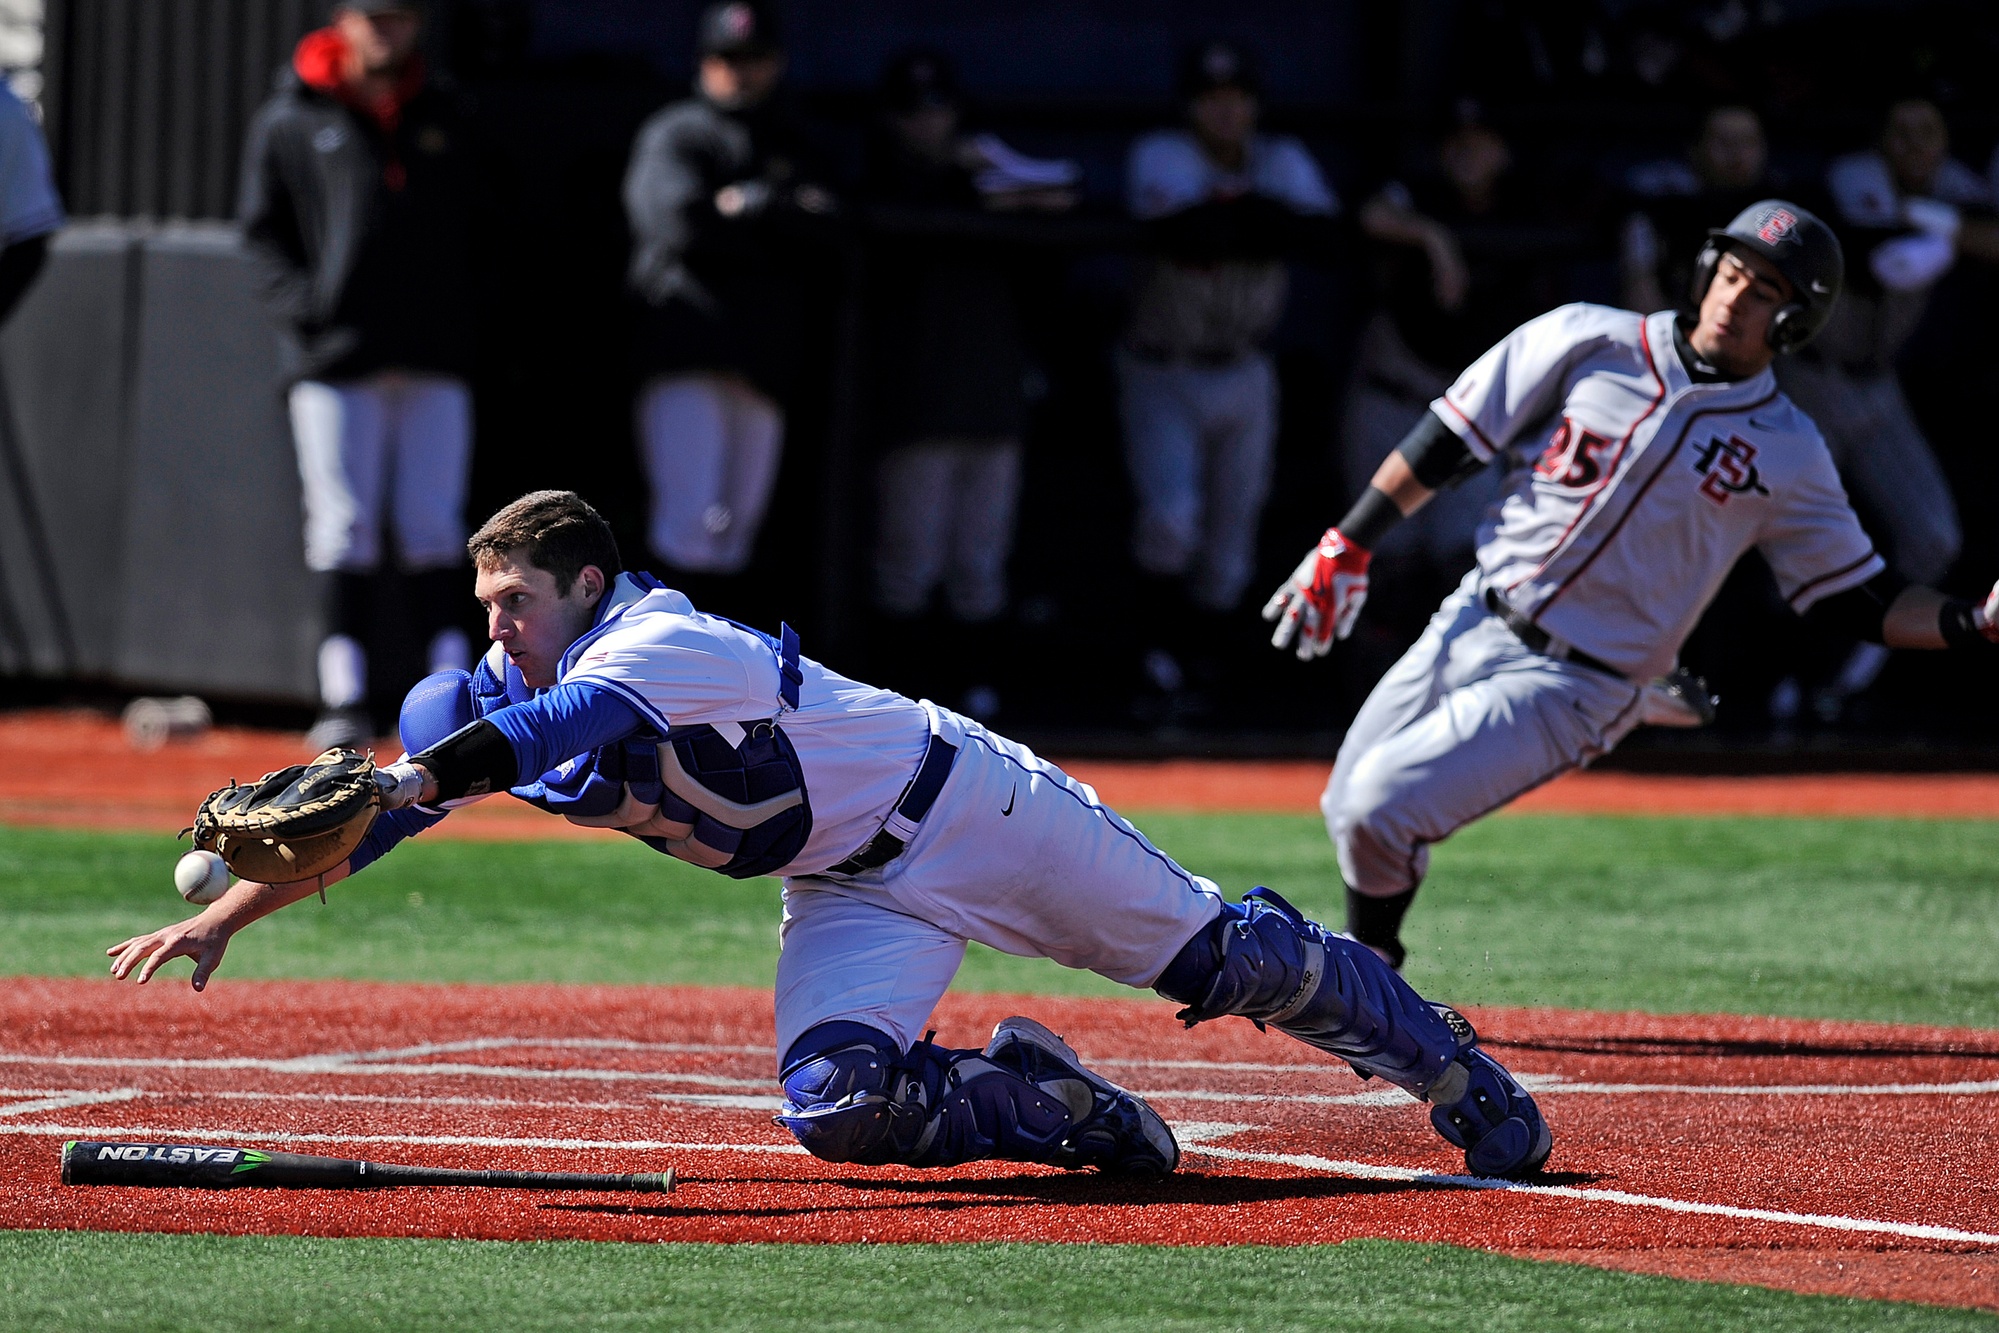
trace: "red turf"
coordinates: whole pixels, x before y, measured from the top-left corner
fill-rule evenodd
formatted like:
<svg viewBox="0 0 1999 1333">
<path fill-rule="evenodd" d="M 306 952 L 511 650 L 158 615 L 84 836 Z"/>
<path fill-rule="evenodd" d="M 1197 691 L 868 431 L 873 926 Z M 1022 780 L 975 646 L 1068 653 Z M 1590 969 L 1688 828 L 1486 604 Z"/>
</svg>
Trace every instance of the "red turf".
<svg viewBox="0 0 1999 1333">
<path fill-rule="evenodd" d="M 1380 1090 L 1292 1042 L 1231 1019 L 1183 1033 L 1166 1004 L 953 995 L 937 1014 L 941 1041 L 978 1045 L 996 1019 L 1018 1008 L 1052 1025 L 1115 1077 L 1149 1095 L 1189 1142 L 1182 1173 L 1153 1187 L 1006 1164 L 938 1172 L 832 1167 L 800 1154 L 769 1120 L 773 1062 L 768 995 L 737 990 L 225 982 L 203 998 L 178 983 L 119 989 L 107 983 L 22 978 L 0 1001 L 0 1226 L 268 1233 L 683 1240 L 1083 1240 L 1161 1243 L 1308 1243 L 1367 1236 L 1450 1242 L 1617 1267 L 1999 1309 L 1999 1244 L 1673 1212 L 1654 1206 L 1349 1177 L 1331 1167 L 1256 1160 L 1285 1154 L 1451 1174 L 1463 1167 L 1414 1105 L 1372 1095 L 1359 1104 L 1262 1098 L 1348 1098 Z M 1548 1183 L 1669 1200 L 1957 1229 L 1999 1239 L 1999 1190 L 1987 1168 L 1998 1140 L 1999 1033 L 1720 1017 L 1680 1018 L 1508 1010 L 1474 1015 L 1490 1041 L 1519 1073 L 1569 1082 L 1731 1087 L 1983 1084 L 1954 1094 L 1549 1092 L 1542 1100 L 1558 1135 Z M 681 1169 L 683 1187 L 669 1199 L 458 1191 L 224 1193 L 64 1188 L 55 1179 L 61 1139 L 83 1136 L 242 1141 L 373 1160 L 591 1170 Z M 723 1149 L 410 1143 L 444 1137 L 734 1146 Z M 641 1046 L 486 1045 L 435 1053 L 410 1046 L 519 1039 L 645 1043 Z M 278 1139 L 274 1135 L 383 1135 L 376 1143 Z M 132 1060 L 242 1061 L 238 1065 L 132 1064 Z"/>
</svg>

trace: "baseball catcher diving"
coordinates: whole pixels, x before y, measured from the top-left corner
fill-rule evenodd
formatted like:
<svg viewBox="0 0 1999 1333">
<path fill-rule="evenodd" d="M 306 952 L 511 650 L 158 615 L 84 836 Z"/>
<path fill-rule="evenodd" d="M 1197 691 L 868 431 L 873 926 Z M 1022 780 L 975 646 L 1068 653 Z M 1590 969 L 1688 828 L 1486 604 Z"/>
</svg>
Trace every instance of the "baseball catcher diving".
<svg viewBox="0 0 1999 1333">
<path fill-rule="evenodd" d="M 372 773 L 379 795 L 357 809 L 353 850 L 324 873 L 285 883 L 236 882 L 196 916 L 112 947 L 112 974 L 144 981 L 169 958 L 194 958 L 193 987 L 204 988 L 236 930 L 366 867 L 461 804 L 503 791 L 577 823 L 621 830 L 659 851 L 735 878 L 782 875 L 785 892 L 774 1012 L 785 1106 L 777 1121 L 827 1161 L 930 1167 L 995 1158 L 1142 1176 L 1171 1172 L 1180 1154 L 1169 1126 L 1141 1099 L 1088 1069 L 1061 1039 L 1027 1017 L 1000 1022 L 984 1049 L 949 1049 L 931 1043 L 923 1028 L 972 941 L 1090 971 L 1178 1002 L 1188 1025 L 1233 1014 L 1277 1029 L 1429 1102 L 1431 1122 L 1480 1175 L 1530 1174 L 1547 1159 L 1552 1137 L 1533 1101 L 1454 1011 L 1425 1001 L 1370 949 L 1314 923 L 1266 888 L 1228 904 L 1213 882 L 1185 871 L 1080 783 L 1024 748 L 951 711 L 846 679 L 805 656 L 789 627 L 774 637 L 695 610 L 684 595 L 622 565 L 608 525 L 574 493 L 542 491 L 505 506 L 468 543 L 493 645 L 473 672 L 441 671 L 410 692 L 399 723 L 407 756 Z M 259 829 L 281 841 L 284 784 L 306 791 L 343 780 L 344 765 L 322 756 L 324 780 L 307 771 L 213 798 L 221 813 L 259 804 Z"/>
<path fill-rule="evenodd" d="M 1711 234 L 1695 264 L 1689 311 L 1642 314 L 1586 304 L 1567 305 L 1522 325 L 1467 368 L 1373 475 L 1372 484 L 1263 608 L 1277 646 L 1312 659 L 1349 633 L 1366 597 L 1370 547 L 1438 491 L 1504 457 L 1509 475 L 1478 533 L 1476 564 L 1401 660 L 1377 684 L 1346 735 L 1321 803 L 1347 890 L 1348 932 L 1398 968 L 1405 957 L 1399 927 L 1427 869 L 1430 846 L 1530 789 L 1610 751 L 1657 706 L 1699 712 L 1711 704 L 1675 667 L 1678 650 L 1740 556 L 1760 550 L 1792 609 L 1847 636 L 1896 647 L 1992 653 L 1999 638 L 1999 586 L 1979 604 L 1896 578 L 1855 517 L 1817 426 L 1777 389 L 1772 361 L 1807 344 L 1831 314 L 1844 274 L 1839 241 L 1825 223 L 1796 204 L 1765 199 Z"/>
</svg>

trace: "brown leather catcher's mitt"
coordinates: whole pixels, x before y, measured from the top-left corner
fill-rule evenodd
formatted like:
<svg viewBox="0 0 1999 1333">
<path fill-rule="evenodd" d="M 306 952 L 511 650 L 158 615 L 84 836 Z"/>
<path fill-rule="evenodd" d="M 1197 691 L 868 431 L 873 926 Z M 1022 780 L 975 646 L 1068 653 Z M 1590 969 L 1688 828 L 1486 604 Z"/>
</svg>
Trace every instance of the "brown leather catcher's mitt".
<svg viewBox="0 0 1999 1333">
<path fill-rule="evenodd" d="M 305 765 L 294 765 L 267 775 L 253 786 L 231 784 L 212 793 L 200 806 L 192 832 L 195 847 L 216 852 L 238 878 L 261 883 L 285 883 L 314 878 L 340 865 L 362 842 L 380 811 L 380 793 L 372 760 L 351 750 L 333 748 Z"/>
</svg>

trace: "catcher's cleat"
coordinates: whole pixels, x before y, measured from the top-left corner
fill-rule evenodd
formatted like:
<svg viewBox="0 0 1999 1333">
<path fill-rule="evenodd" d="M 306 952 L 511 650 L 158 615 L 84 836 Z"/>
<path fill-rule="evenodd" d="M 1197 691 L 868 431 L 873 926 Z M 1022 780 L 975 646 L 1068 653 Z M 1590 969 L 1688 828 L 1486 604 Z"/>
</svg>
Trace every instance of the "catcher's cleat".
<svg viewBox="0 0 1999 1333">
<path fill-rule="evenodd" d="M 1042 1160 L 1067 1169 L 1094 1167 L 1112 1176 L 1159 1176 L 1176 1168 L 1180 1154 L 1169 1126 L 1142 1099 L 1085 1068 L 1076 1052 L 1046 1027 L 1028 1018 L 1015 1016 L 998 1023 L 983 1056 L 1064 1103 L 1072 1119 L 1069 1129 Z"/>
<path fill-rule="evenodd" d="M 1468 1021 L 1455 1011 L 1441 1005 L 1436 1006 L 1463 1044 L 1453 1062 L 1428 1090 L 1432 1124 L 1445 1139 L 1464 1150 L 1468 1169 L 1476 1175 L 1518 1178 L 1535 1173 L 1546 1161 L 1552 1148 L 1552 1134 L 1531 1096 L 1506 1069 L 1476 1045 L 1477 1037 Z"/>
</svg>

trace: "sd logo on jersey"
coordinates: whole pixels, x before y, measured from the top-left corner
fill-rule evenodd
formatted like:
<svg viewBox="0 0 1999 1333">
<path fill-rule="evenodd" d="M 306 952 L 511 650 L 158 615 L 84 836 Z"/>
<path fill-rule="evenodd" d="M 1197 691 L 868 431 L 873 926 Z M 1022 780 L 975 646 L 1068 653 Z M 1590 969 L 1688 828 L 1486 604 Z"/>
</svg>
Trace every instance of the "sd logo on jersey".
<svg viewBox="0 0 1999 1333">
<path fill-rule="evenodd" d="M 1757 451 L 1755 446 L 1736 435 L 1725 440 L 1716 436 L 1697 451 L 1693 461 L 1694 470 L 1703 477 L 1699 491 L 1718 505 L 1726 505 L 1730 496 L 1751 492 L 1767 496 L 1771 493 L 1762 482 L 1754 461 Z"/>
</svg>

